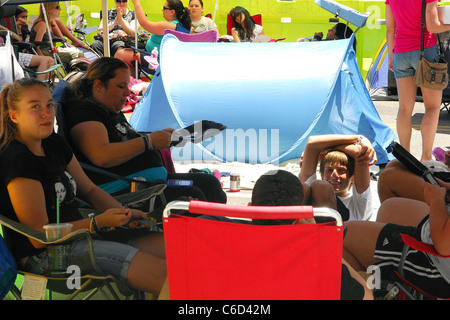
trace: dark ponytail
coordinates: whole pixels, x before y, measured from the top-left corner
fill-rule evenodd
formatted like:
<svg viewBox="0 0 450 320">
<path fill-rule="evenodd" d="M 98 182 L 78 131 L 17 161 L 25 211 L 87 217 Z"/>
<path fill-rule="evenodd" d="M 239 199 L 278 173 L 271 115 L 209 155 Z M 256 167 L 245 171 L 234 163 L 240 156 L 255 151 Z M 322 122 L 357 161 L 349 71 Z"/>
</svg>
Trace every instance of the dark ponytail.
<svg viewBox="0 0 450 320">
<path fill-rule="evenodd" d="M 189 10 L 186 6 L 185 8 L 183 4 L 180 0 L 167 0 L 170 9 L 175 10 L 176 15 L 177 19 L 181 24 L 184 27 L 189 30 L 190 30 L 191 26 L 191 20 L 189 12 Z"/>
</svg>

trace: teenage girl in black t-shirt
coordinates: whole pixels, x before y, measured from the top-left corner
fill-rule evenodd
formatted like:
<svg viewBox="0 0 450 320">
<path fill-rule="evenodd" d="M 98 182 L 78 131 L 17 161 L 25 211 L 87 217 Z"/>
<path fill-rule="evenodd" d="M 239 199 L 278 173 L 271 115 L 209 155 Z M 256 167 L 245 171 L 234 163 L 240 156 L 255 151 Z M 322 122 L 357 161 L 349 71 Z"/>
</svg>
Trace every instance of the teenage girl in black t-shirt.
<svg viewBox="0 0 450 320">
<path fill-rule="evenodd" d="M 145 214 L 141 211 L 126 209 L 110 195 L 95 185 L 85 174 L 71 150 L 61 138 L 53 133 L 53 129 L 55 114 L 52 96 L 46 85 L 35 79 L 24 78 L 16 81 L 13 85 L 5 87 L 0 94 L 0 101 L 2 121 L 0 125 L 0 201 L 5 214 L 11 218 L 37 230 L 43 231 L 43 225 L 56 222 L 56 196 L 61 200 L 60 216 L 62 222 L 70 222 L 73 226 L 71 230 L 90 229 L 90 219 L 81 219 L 72 200 L 75 194 L 103 212 L 95 217 L 98 228 L 122 226 L 128 222 L 132 216 L 144 218 Z M 135 247 L 117 242 L 94 239 L 93 243 L 95 259 L 101 271 L 123 278 L 133 287 L 141 290 L 158 294 L 166 278 L 166 268 L 164 248 L 161 233 L 152 233 L 143 238 L 136 239 Z M 40 243 L 17 234 L 9 230 L 5 235 L 12 244 L 11 248 L 20 268 L 34 272 L 46 272 L 47 258 L 45 247 Z M 71 260 L 86 254 L 88 246 L 87 241 L 83 239 L 71 242 Z"/>
</svg>

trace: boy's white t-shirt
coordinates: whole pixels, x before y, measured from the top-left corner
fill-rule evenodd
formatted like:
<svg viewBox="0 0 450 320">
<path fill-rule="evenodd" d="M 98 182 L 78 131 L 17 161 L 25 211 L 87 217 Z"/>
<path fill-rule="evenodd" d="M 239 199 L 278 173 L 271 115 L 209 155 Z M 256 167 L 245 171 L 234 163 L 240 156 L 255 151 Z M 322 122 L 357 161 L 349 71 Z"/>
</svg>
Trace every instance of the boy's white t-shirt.
<svg viewBox="0 0 450 320">
<path fill-rule="evenodd" d="M 370 185 L 362 194 L 358 194 L 354 184 L 353 185 L 347 197 L 338 197 L 349 210 L 349 221 L 354 220 L 369 220 L 372 215 L 373 211 L 372 196 L 372 188 Z M 305 182 L 309 187 L 313 181 L 321 180 L 318 172 L 309 177 Z"/>
</svg>

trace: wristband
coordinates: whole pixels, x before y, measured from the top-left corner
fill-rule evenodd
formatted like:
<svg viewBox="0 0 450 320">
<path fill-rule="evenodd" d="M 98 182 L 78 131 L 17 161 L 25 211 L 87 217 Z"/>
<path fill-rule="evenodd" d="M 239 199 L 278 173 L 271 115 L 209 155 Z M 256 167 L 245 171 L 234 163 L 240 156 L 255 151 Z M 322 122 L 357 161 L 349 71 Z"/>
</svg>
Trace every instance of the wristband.
<svg viewBox="0 0 450 320">
<path fill-rule="evenodd" d="M 149 150 L 153 150 L 154 148 L 154 147 L 150 134 L 147 134 L 143 136 L 142 137 L 144 141 L 145 151 Z"/>
<path fill-rule="evenodd" d="M 357 140 L 354 144 L 356 145 L 360 145 L 362 140 L 364 139 L 364 136 L 360 135 Z"/>
<path fill-rule="evenodd" d="M 144 135 L 143 137 L 142 135 L 143 142 L 144 140 L 144 145 L 145 151 L 149 150 L 149 142 L 148 135 Z"/>
<path fill-rule="evenodd" d="M 98 227 L 95 219 L 95 215 L 94 213 L 90 213 L 88 216 L 90 220 L 89 221 L 89 233 L 94 234 L 92 233 L 96 233 L 98 231 Z"/>
</svg>

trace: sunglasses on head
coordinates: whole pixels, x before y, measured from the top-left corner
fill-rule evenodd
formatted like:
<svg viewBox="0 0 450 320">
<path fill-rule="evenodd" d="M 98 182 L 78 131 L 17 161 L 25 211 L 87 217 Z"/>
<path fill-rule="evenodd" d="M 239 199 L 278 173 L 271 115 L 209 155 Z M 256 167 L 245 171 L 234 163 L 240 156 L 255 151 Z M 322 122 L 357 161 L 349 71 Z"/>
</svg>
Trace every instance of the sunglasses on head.
<svg viewBox="0 0 450 320">
<path fill-rule="evenodd" d="M 173 9 L 163 6 L 163 10 L 171 10 Z"/>
</svg>

